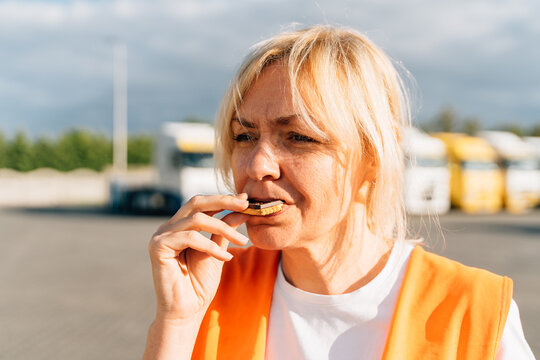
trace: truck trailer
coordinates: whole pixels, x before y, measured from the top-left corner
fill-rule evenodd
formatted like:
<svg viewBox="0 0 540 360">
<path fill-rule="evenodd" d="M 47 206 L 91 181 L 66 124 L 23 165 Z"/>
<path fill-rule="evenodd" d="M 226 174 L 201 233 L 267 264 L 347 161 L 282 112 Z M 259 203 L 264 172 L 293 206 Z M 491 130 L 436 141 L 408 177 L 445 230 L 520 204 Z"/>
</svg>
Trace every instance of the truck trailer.
<svg viewBox="0 0 540 360">
<path fill-rule="evenodd" d="M 494 213 L 499 211 L 502 207 L 503 180 L 501 171 L 497 163 L 497 153 L 486 140 L 457 133 L 437 133 L 432 135 L 440 139 L 446 144 L 449 158 L 451 204 L 469 213 Z"/>
<path fill-rule="evenodd" d="M 214 129 L 212 125 L 204 123 L 168 122 L 162 125 L 156 140 L 156 146 L 154 154 L 154 163 L 156 170 L 156 177 L 151 182 L 142 184 L 122 176 L 116 176 L 110 183 L 110 203 L 113 211 L 150 214 L 173 214 L 186 202 L 192 197 L 199 194 L 203 195 L 218 194 L 220 190 L 225 188 L 222 182 L 215 175 L 213 163 L 214 139 Z"/>
<path fill-rule="evenodd" d="M 503 171 L 504 179 L 504 187 L 503 200 L 506 210 L 513 213 L 520 213 L 525 212 L 537 205 L 538 199 L 538 187 L 540 186 L 539 171 L 534 147 L 530 144 L 524 141 L 518 136 L 510 132 L 498 131 L 484 131 L 479 133 L 480 136 L 489 142 L 492 147 L 497 151 L 499 164 Z"/>
<path fill-rule="evenodd" d="M 448 168 L 447 151 L 444 142 L 436 138 L 432 137 L 416 128 L 411 127 L 404 130 L 403 135 L 402 146 L 405 157 L 405 177 L 404 182 L 405 204 L 408 213 L 416 215 L 433 214 L 442 214 L 447 212 L 450 207 L 450 176 Z"/>
</svg>

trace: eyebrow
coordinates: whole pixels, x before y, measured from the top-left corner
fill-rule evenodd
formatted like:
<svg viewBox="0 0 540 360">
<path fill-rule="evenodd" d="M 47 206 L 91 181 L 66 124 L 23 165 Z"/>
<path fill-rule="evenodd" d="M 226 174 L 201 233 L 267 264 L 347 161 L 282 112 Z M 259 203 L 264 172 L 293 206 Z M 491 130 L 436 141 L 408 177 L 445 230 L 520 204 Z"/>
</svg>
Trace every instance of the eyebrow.
<svg viewBox="0 0 540 360">
<path fill-rule="evenodd" d="M 293 115 L 282 116 L 271 120 L 271 122 L 272 122 L 278 125 L 287 125 L 293 120 L 299 117 L 295 114 L 291 114 Z M 256 128 L 256 126 L 254 123 L 240 117 L 232 117 L 231 122 L 237 121 L 241 126 L 248 128 Z"/>
</svg>

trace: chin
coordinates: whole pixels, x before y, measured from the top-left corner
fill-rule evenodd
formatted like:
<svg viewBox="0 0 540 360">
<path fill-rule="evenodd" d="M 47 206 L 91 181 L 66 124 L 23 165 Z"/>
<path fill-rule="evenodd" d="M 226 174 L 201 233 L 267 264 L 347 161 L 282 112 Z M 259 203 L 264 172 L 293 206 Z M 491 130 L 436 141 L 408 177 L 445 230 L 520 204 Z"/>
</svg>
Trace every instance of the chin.
<svg viewBox="0 0 540 360">
<path fill-rule="evenodd" d="M 252 243 L 255 247 L 267 250 L 281 250 L 289 246 L 291 241 L 294 237 L 290 235 L 291 233 L 284 230 L 283 228 L 279 228 L 271 226 L 259 225 L 251 226 L 248 224 L 246 225 L 249 238 Z"/>
</svg>

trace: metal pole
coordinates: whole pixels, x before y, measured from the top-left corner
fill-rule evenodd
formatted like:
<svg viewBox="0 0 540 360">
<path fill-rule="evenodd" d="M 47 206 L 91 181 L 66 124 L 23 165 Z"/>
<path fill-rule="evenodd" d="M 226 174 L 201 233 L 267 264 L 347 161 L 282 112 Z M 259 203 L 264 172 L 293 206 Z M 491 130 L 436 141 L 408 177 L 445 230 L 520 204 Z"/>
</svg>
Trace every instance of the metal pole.
<svg viewBox="0 0 540 360">
<path fill-rule="evenodd" d="M 113 167 L 115 172 L 125 172 L 127 169 L 127 49 L 125 43 L 118 43 L 114 45 L 114 68 L 113 83 L 114 87 L 113 110 Z"/>
</svg>

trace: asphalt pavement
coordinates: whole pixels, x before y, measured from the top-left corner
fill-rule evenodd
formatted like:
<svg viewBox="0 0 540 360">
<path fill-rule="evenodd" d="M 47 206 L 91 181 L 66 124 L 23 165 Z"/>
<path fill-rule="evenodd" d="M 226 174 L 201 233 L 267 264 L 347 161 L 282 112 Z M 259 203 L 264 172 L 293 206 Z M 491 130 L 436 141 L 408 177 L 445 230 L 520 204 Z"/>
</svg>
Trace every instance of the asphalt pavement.
<svg viewBox="0 0 540 360">
<path fill-rule="evenodd" d="M 0 210 L 0 308 L 0 359 L 16 360 L 21 359 L 141 359 L 144 348 L 147 329 L 153 318 L 155 305 L 147 244 L 152 233 L 167 218 L 161 217 L 137 217 L 112 215 L 98 209 L 37 209 Z M 472 216 L 456 211 L 440 217 L 440 224 L 433 218 L 411 217 L 411 236 L 423 237 L 428 249 L 468 265 L 481 267 L 514 279 L 514 297 L 519 307 L 526 337 L 536 356 L 540 356 L 540 280 L 540 209 L 529 214 L 517 216 L 504 213 L 493 215 Z"/>
</svg>

